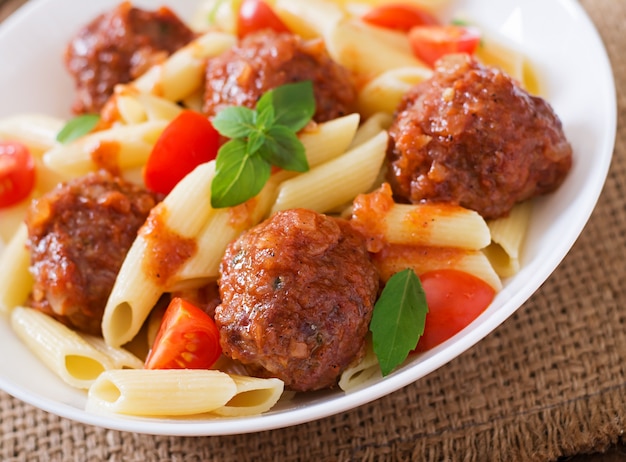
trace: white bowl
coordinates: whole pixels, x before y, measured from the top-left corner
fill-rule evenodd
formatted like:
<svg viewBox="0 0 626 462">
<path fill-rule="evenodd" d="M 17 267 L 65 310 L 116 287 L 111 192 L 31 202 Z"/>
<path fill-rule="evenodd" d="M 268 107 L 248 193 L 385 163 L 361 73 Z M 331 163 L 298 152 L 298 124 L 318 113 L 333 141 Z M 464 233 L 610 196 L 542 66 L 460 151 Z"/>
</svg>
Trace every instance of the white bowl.
<svg viewBox="0 0 626 462">
<path fill-rule="evenodd" d="M 283 403 L 264 415 L 244 418 L 211 420 L 167 420 L 95 415 L 84 411 L 86 395 L 65 385 L 34 357 L 12 332 L 6 318 L 0 318 L 0 388 L 24 401 L 51 413 L 88 424 L 119 430 L 153 434 L 180 435 L 221 435 L 260 431 L 298 424 L 345 411 L 386 395 L 417 380 L 458 356 L 493 330 L 525 302 L 549 276 L 568 252 L 590 216 L 605 180 L 613 151 L 616 125 L 616 100 L 611 68 L 602 43 L 593 25 L 576 0 L 465 0 L 457 3 L 466 16 L 485 28 L 499 32 L 531 57 L 539 72 L 544 94 L 562 120 L 565 131 L 573 146 L 575 159 L 573 169 L 563 185 L 556 193 L 537 201 L 522 259 L 522 269 L 516 276 L 504 282 L 504 287 L 487 310 L 469 326 L 447 342 L 424 354 L 412 357 L 394 373 L 363 388 L 347 394 L 340 391 L 314 393 Z M 0 117 L 27 112 L 40 112 L 68 118 L 73 91 L 72 84 L 62 65 L 62 50 L 72 34 L 96 14 L 117 4 L 117 0 L 92 0 L 86 3 L 67 0 L 36 0 L 30 2 L 1 25 L 0 33 Z M 165 0 L 184 18 L 189 18 L 197 1 L 174 2 Z M 149 9 L 154 8 L 154 1 L 142 0 L 135 3 Z"/>
</svg>

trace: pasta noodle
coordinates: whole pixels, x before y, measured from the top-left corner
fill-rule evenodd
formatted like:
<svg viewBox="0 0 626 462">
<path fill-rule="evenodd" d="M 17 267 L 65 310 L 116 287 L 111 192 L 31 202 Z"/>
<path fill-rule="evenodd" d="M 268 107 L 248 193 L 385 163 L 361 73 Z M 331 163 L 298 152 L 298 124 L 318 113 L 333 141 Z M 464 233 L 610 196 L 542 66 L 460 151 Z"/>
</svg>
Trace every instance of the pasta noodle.
<svg viewBox="0 0 626 462">
<path fill-rule="evenodd" d="M 382 378 L 382 374 L 378 360 L 374 352 L 370 335 L 367 340 L 365 357 L 359 362 L 349 367 L 342 373 L 338 382 L 338 386 L 345 392 L 350 392 L 376 378 Z"/>
<path fill-rule="evenodd" d="M 338 24 L 332 31 L 327 39 L 327 46 L 331 57 L 358 75 L 362 75 L 365 80 L 369 80 L 391 69 L 424 66 L 411 52 L 408 42 L 403 34 L 374 27 L 358 21 L 345 21 Z M 376 55 L 376 59 L 371 58 Z"/>
<path fill-rule="evenodd" d="M 122 369 L 103 372 L 89 388 L 86 409 L 95 412 L 110 412 L 143 416 L 176 416 L 206 413 L 222 407 L 236 395 L 237 389 L 236 383 L 228 374 L 214 370 L 172 369 L 153 370 L 145 369 Z"/>
<path fill-rule="evenodd" d="M 125 170 L 143 166 L 146 162 L 154 144 L 168 122 L 163 120 L 154 120 L 133 125 L 115 126 L 109 129 L 95 132 L 87 135 L 71 143 L 53 148 L 44 154 L 44 162 L 51 170 L 74 176 L 81 176 L 104 166 L 115 169 Z"/>
<path fill-rule="evenodd" d="M 531 213 L 531 201 L 526 201 L 516 205 L 511 211 L 508 216 L 494 220 L 490 220 L 488 224 L 490 231 L 492 242 L 485 250 L 485 253 L 496 270 L 500 277 L 510 277 L 519 271 L 520 265 L 520 252 L 526 232 Z"/>
<path fill-rule="evenodd" d="M 80 335 L 44 313 L 31 308 L 17 307 L 11 312 L 11 324 L 14 331 L 20 338 L 43 363 L 64 381 L 73 387 L 86 389 L 98 378 L 103 371 L 121 366 L 141 367 L 141 361 L 135 358 L 129 353 L 100 346 L 95 346 Z"/>
<path fill-rule="evenodd" d="M 154 305 L 166 288 L 150 274 L 146 274 L 146 262 L 149 257 L 148 250 L 149 243 L 144 234 L 140 232 L 123 263 L 104 311 L 102 326 L 104 339 L 111 345 L 119 346 L 131 340 L 138 331 Z M 204 227 L 214 212 L 210 205 L 210 184 L 215 172 L 215 161 L 199 165 L 176 186 L 151 215 L 157 214 L 165 221 L 162 225 L 178 236 L 193 239 Z"/>
<path fill-rule="evenodd" d="M 0 119 L 0 139 L 18 141 L 26 145 L 34 155 L 40 154 L 60 144 L 56 140 L 56 135 L 60 131 L 64 124 L 63 120 L 53 117 L 40 114 L 22 114 Z"/>
<path fill-rule="evenodd" d="M 382 112 L 384 113 L 393 114 L 405 93 L 413 86 L 429 78 L 432 74 L 432 70 L 419 66 L 413 66 L 411 67 L 403 67 L 391 69 L 384 72 L 370 81 L 359 91 L 357 104 L 359 112 L 366 118 L 376 113 Z"/>
<path fill-rule="evenodd" d="M 305 173 L 285 181 L 279 185 L 277 198 L 271 212 L 297 207 L 302 207 L 321 212 L 326 212 L 348 202 L 361 192 L 370 189 L 377 177 L 384 159 L 387 142 L 387 133 L 383 130 L 370 140 L 339 157 L 314 168 Z M 350 177 L 345 177 L 345 171 L 351 171 Z"/>
<path fill-rule="evenodd" d="M 453 269 L 471 274 L 486 282 L 497 292 L 502 289 L 502 282 L 488 259 L 481 250 L 470 250 L 451 247 L 417 246 L 396 245 L 390 245 L 383 251 L 374 255 L 373 258 L 379 268 L 381 279 L 386 282 L 393 274 L 410 267 L 418 275 L 431 271 L 443 269 Z"/>
<path fill-rule="evenodd" d="M 265 379 L 238 375 L 230 375 L 236 386 L 236 394 L 225 405 L 214 410 L 213 413 L 223 416 L 233 417 L 238 416 L 257 415 L 265 412 L 272 408 L 280 398 L 283 392 L 284 384 L 281 380 L 274 378 Z"/>
<path fill-rule="evenodd" d="M 230 34 L 213 30 L 204 34 L 173 54 L 162 64 L 153 67 L 147 72 L 130 84 L 143 93 L 151 93 L 172 101 L 179 101 L 188 97 L 196 91 L 202 84 L 204 75 L 204 63 L 206 58 L 217 55 L 234 45 L 236 38 Z"/>
<path fill-rule="evenodd" d="M 0 255 L 0 292 L 0 312 L 8 313 L 14 308 L 25 303 L 32 289 L 33 281 L 32 277 L 29 271 L 30 259 L 30 255 L 26 247 L 27 233 L 26 225 L 22 223 L 7 246 Z"/>
</svg>

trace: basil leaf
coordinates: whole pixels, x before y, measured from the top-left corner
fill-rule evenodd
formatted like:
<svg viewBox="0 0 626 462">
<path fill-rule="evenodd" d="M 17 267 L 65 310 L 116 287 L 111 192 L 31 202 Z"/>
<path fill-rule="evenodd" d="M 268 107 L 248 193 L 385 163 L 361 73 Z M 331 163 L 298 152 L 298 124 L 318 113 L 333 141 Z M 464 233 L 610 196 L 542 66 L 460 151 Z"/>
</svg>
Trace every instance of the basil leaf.
<svg viewBox="0 0 626 462">
<path fill-rule="evenodd" d="M 304 172 L 309 169 L 308 160 L 307 160 L 304 146 L 294 133 L 289 128 L 282 126 L 275 126 L 267 131 L 265 144 L 259 152 L 262 157 L 273 165 L 277 166 L 286 170 L 290 170 L 300 172 Z"/>
<path fill-rule="evenodd" d="M 256 128 L 256 112 L 249 108 L 241 106 L 234 107 L 228 107 L 222 110 L 213 118 L 212 123 L 215 129 L 222 135 L 229 138 L 241 138 L 249 136 Z"/>
<path fill-rule="evenodd" d="M 69 143 L 85 135 L 95 128 L 100 119 L 100 116 L 96 114 L 83 114 L 85 115 L 78 116 L 68 121 L 58 133 L 56 137 L 56 140 L 64 144 Z"/>
<path fill-rule="evenodd" d="M 259 100 L 256 106 L 257 120 L 256 127 L 260 130 L 264 130 L 272 126 L 276 123 L 275 110 L 273 103 L 272 93 L 271 91 L 265 93 Z"/>
<path fill-rule="evenodd" d="M 258 130 L 254 130 L 249 134 L 247 141 L 247 151 L 249 155 L 255 154 L 266 142 L 266 137 L 263 132 Z"/>
<path fill-rule="evenodd" d="M 296 83 L 283 85 L 274 89 L 271 96 L 275 110 L 275 118 L 276 124 L 285 126 L 296 133 L 307 125 L 315 113 L 315 99 L 313 89 L 313 85 L 311 81 L 304 81 Z"/>
<path fill-rule="evenodd" d="M 309 169 L 304 146 L 296 136 L 296 132 L 308 124 L 315 111 L 315 102 L 312 83 L 308 81 L 280 86 L 263 94 L 259 99 L 254 110 L 243 107 L 228 107 L 219 112 L 213 119 L 213 125 L 220 134 L 232 139 L 220 148 L 216 161 L 216 173 L 211 186 L 213 207 L 225 207 L 237 205 L 258 194 L 269 178 L 272 165 L 294 171 L 303 172 Z"/>
<path fill-rule="evenodd" d="M 251 156 L 247 154 L 247 142 L 240 139 L 234 139 L 223 145 L 218 152 L 216 160 L 216 173 L 211 184 L 211 203 L 214 208 L 230 207 L 240 204 L 259 193 L 269 178 L 271 171 L 271 166 L 259 156 Z"/>
<path fill-rule="evenodd" d="M 383 376 L 387 375 L 407 358 L 409 352 L 414 349 L 424 330 L 425 321 L 428 310 L 425 295 L 419 279 L 413 270 L 406 269 L 393 275 L 387 282 L 375 306 L 370 325 L 374 351 L 379 361 Z"/>
</svg>

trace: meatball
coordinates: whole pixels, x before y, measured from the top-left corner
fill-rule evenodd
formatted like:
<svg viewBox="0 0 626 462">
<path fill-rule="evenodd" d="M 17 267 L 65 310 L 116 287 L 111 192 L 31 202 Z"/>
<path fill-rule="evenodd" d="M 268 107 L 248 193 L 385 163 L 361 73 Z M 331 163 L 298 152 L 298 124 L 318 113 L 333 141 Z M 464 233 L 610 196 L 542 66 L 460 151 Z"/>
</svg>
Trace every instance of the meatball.
<svg viewBox="0 0 626 462">
<path fill-rule="evenodd" d="M 162 7 L 155 11 L 146 11 L 134 7 L 126 0 L 112 10 L 100 15 L 80 30 L 67 46 L 64 55 L 66 67 L 74 79 L 77 92 L 76 98 L 72 108 L 75 113 L 99 112 L 113 91 L 116 84 L 129 82 L 145 72 L 149 67 L 163 60 L 173 52 L 190 42 L 194 37 L 194 33 L 168 8 Z"/>
<path fill-rule="evenodd" d="M 410 202 L 433 201 L 454 203 L 475 210 L 485 218 L 506 216 L 515 203 L 555 190 L 563 181 L 572 164 L 572 149 L 564 134 L 561 122 L 548 103 L 541 98 L 529 95 L 513 79 L 497 69 L 485 67 L 466 55 L 451 55 L 438 62 L 432 78 L 417 85 L 406 94 L 396 113 L 390 132 L 388 179 L 397 200 Z"/>
<path fill-rule="evenodd" d="M 87 333 L 97 335 L 101 334 L 101 320 L 106 303 L 124 258 L 151 209 L 158 201 L 157 197 L 142 188 L 100 171 L 61 185 L 32 203 L 27 215 L 28 238 L 27 242 L 31 255 L 30 271 L 34 278 L 34 285 L 29 301 L 32 307 L 50 315 L 68 326 Z"/>
<path fill-rule="evenodd" d="M 205 103 L 204 110 L 211 117 L 227 106 L 243 106 L 254 108 L 262 94 L 283 84 L 309 80 L 313 81 L 316 109 L 313 119 L 318 122 L 330 120 L 351 112 L 356 98 L 356 90 L 348 71 L 330 58 L 322 41 L 318 40 L 306 41 L 295 35 L 287 33 L 278 34 L 269 30 L 265 30 L 247 36 L 236 46 L 217 57 L 208 61 L 206 73 Z"/>
<path fill-rule="evenodd" d="M 219 285 L 222 302 L 215 310 L 215 320 L 219 329 L 223 351 L 228 356 L 244 364 L 251 375 L 281 378 L 291 390 L 304 391 L 332 387 L 346 367 L 364 356 L 365 340 L 379 286 L 378 274 L 370 259 L 362 238 L 347 221 L 330 217 L 306 209 L 294 209 L 277 213 L 239 238 L 228 247 L 221 263 Z"/>
</svg>

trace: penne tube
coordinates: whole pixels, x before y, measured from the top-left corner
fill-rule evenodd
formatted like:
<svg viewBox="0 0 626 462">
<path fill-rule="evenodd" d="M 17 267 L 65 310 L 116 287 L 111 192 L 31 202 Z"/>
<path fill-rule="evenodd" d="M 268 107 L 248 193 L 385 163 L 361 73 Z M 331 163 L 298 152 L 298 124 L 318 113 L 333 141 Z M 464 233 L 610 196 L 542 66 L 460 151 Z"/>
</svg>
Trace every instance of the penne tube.
<svg viewBox="0 0 626 462">
<path fill-rule="evenodd" d="M 225 405 L 214 410 L 213 412 L 218 415 L 230 417 L 256 415 L 263 413 L 271 409 L 279 401 L 284 389 L 284 382 L 276 378 L 258 378 L 239 375 L 230 375 L 236 386 L 236 393 Z"/>
<path fill-rule="evenodd" d="M 491 238 L 489 228 L 484 220 L 477 212 L 458 206 L 443 204 L 395 204 L 383 215 L 378 217 L 381 224 L 380 229 L 384 236 L 385 241 L 392 244 L 445 246 L 452 246 L 467 249 L 480 249 L 486 247 L 490 242 Z"/>
<path fill-rule="evenodd" d="M 142 93 L 150 93 L 175 102 L 185 99 L 203 85 L 204 79 L 204 69 L 206 58 L 218 55 L 234 45 L 236 41 L 236 36 L 226 33 L 213 30 L 199 37 L 173 54 L 163 63 L 155 66 L 130 84 Z"/>
<path fill-rule="evenodd" d="M 317 37 L 322 37 L 327 40 L 338 23 L 342 21 L 346 16 L 345 12 L 334 2 L 323 0 L 276 0 L 274 6 L 274 10 L 289 28 L 293 32 L 307 39 Z"/>
<path fill-rule="evenodd" d="M 234 207 L 215 210 L 211 218 L 206 225 L 196 236 L 197 252 L 183 265 L 178 273 L 172 278 L 171 287 L 178 290 L 186 288 L 184 282 L 190 283 L 196 286 L 201 285 L 198 281 L 215 280 L 219 275 L 219 266 L 226 248 L 230 242 L 237 238 L 242 232 L 258 223 L 268 214 L 276 196 L 276 186 L 273 181 L 269 181 L 257 196 L 238 206 Z"/>
<path fill-rule="evenodd" d="M 357 106 L 360 113 L 366 118 L 376 113 L 381 112 L 391 114 L 395 112 L 403 97 L 413 86 L 431 77 L 432 71 L 426 67 L 418 66 L 412 66 L 392 69 L 384 72 L 367 83 L 359 92 L 357 102 Z"/>
<path fill-rule="evenodd" d="M 128 369 L 124 370 L 110 370 L 102 373 L 89 389 L 86 406 L 87 410 L 96 412 L 101 411 L 140 416 L 180 416 L 207 413 L 225 405 L 237 394 L 237 385 L 229 375 L 219 371 L 211 370 L 171 369 L 156 370 L 140 369 Z"/>
<path fill-rule="evenodd" d="M 80 176 L 103 167 L 112 170 L 118 169 L 125 170 L 143 166 L 146 162 L 151 152 L 153 145 L 169 122 L 162 120 L 153 120 L 134 125 L 118 126 L 86 135 L 71 143 L 54 148 L 44 154 L 44 162 L 51 170 L 74 176 Z"/>
<path fill-rule="evenodd" d="M 349 147 L 351 149 L 356 147 L 371 139 L 380 132 L 389 128 L 392 122 L 392 116 L 389 114 L 380 112 L 372 115 L 363 122 L 359 127 Z"/>
<path fill-rule="evenodd" d="M 327 46 L 329 53 L 333 59 L 358 75 L 364 76 L 366 82 L 391 69 L 411 67 L 426 67 L 413 54 L 405 35 L 401 33 L 372 26 L 360 21 L 353 20 L 340 22 L 327 36 Z M 377 59 L 372 59 L 373 55 Z"/>
<path fill-rule="evenodd" d="M 11 314 L 11 325 L 15 333 L 24 343 L 47 367 L 68 384 L 74 387 L 84 389 L 88 388 L 102 372 L 112 367 L 112 363 L 107 356 L 93 347 L 77 333 L 49 316 L 32 308 L 22 307 L 15 307 Z"/>
<path fill-rule="evenodd" d="M 511 211 L 508 216 L 487 222 L 490 230 L 492 242 L 484 251 L 499 275 L 502 277 L 510 277 L 519 271 L 520 265 L 520 254 L 524 239 L 530 219 L 532 206 L 530 201 L 526 201 L 516 205 Z"/>
<path fill-rule="evenodd" d="M 365 355 L 361 361 L 354 365 L 349 366 L 340 376 L 338 384 L 339 388 L 346 392 L 354 391 L 354 390 L 373 379 L 382 378 L 382 374 L 378 360 L 374 352 L 371 338 L 368 338 Z"/>
<path fill-rule="evenodd" d="M 130 341 L 136 334 L 161 295 L 166 291 L 169 277 L 160 273 L 159 269 L 168 269 L 158 265 L 167 265 L 170 260 L 165 259 L 158 253 L 168 251 L 159 246 L 159 234 L 164 232 L 167 236 L 161 239 L 175 239 L 181 248 L 175 250 L 182 251 L 182 247 L 187 247 L 190 253 L 196 251 L 195 239 L 214 213 L 210 205 L 210 185 L 215 172 L 215 161 L 200 165 L 184 178 L 151 213 L 146 223 L 139 233 L 123 262 L 104 310 L 102 326 L 104 339 L 109 345 L 118 346 Z M 170 251 L 176 247 L 170 243 Z M 177 265 L 182 265 L 180 260 Z"/>
<path fill-rule="evenodd" d="M 29 271 L 30 261 L 30 254 L 26 246 L 28 234 L 26 225 L 22 222 L 6 247 L 0 252 L 0 273 L 2 276 L 0 279 L 0 313 L 8 313 L 16 307 L 25 303 L 32 289 L 33 283 L 33 279 Z"/>
<path fill-rule="evenodd" d="M 355 113 L 315 125 L 314 128 L 306 128 L 299 133 L 298 137 L 304 146 L 310 169 L 320 165 L 343 154 L 349 147 L 359 127 L 360 117 L 359 113 Z"/>
<path fill-rule="evenodd" d="M 359 195 L 353 202 L 352 215 L 352 223 L 368 240 L 368 247 L 371 252 L 378 252 L 387 244 L 414 246 L 449 247 L 476 250 L 486 247 L 491 241 L 490 232 L 486 222 L 477 212 L 456 205 L 440 203 L 400 204 L 394 202 L 390 185 L 385 182 L 379 189 L 371 193 Z"/>
<path fill-rule="evenodd" d="M 124 348 L 114 347 L 109 345 L 100 337 L 84 334 L 80 334 L 83 339 L 96 350 L 108 358 L 109 365 L 108 369 L 140 369 L 144 367 L 144 362 L 136 356 Z"/>
<path fill-rule="evenodd" d="M 107 104 L 115 105 L 120 118 L 119 122 L 126 124 L 139 124 L 148 121 L 160 120 L 169 122 L 173 119 L 182 111 L 182 107 L 169 100 L 147 93 L 139 93 L 136 91 L 125 91 L 131 88 L 118 86 L 116 94 L 113 97 Z M 112 113 L 116 112 L 109 109 Z"/>
<path fill-rule="evenodd" d="M 298 207 L 306 208 L 323 213 L 349 202 L 357 195 L 372 187 L 380 171 L 384 159 L 387 146 L 388 136 L 386 131 L 381 131 L 374 137 L 361 145 L 334 159 L 312 169 L 307 172 L 285 181 L 279 185 L 277 198 L 271 212 Z M 345 171 L 351 171 L 350 175 L 346 178 Z"/>
<path fill-rule="evenodd" d="M 502 289 L 502 282 L 488 259 L 482 251 L 448 247 L 393 245 L 388 245 L 381 251 L 373 255 L 373 260 L 379 270 L 381 280 L 386 281 L 394 274 L 407 268 L 413 269 L 418 276 L 429 271 L 444 269 L 454 269 L 471 274 L 486 282 L 497 292 Z"/>
<path fill-rule="evenodd" d="M 195 10 L 193 15 L 189 21 L 188 25 L 195 31 L 200 33 L 204 33 L 209 29 L 216 27 L 225 32 L 236 35 L 237 31 L 237 19 L 239 8 L 239 1 L 209 0 L 203 0 Z"/>
<path fill-rule="evenodd" d="M 0 120 L 0 139 L 18 141 L 26 145 L 34 155 L 38 156 L 42 153 L 60 144 L 56 139 L 58 132 L 63 128 L 65 121 L 61 119 L 41 114 L 21 114 L 1 119 Z"/>
</svg>

